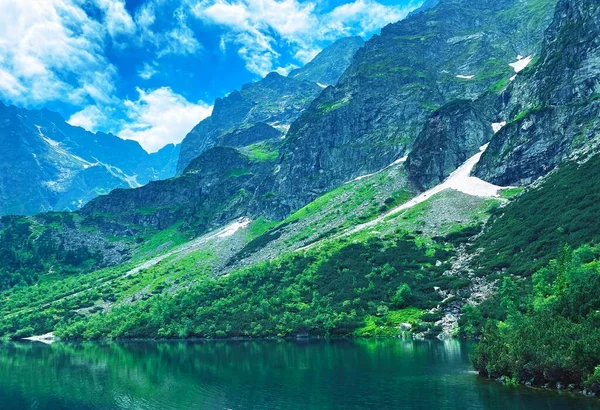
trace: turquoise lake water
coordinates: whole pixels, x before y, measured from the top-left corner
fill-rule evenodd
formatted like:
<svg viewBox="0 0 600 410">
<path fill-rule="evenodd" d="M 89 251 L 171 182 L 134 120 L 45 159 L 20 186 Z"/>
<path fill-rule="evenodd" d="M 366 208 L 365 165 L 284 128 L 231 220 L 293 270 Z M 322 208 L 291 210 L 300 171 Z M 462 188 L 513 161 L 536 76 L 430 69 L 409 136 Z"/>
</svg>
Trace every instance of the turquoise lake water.
<svg viewBox="0 0 600 410">
<path fill-rule="evenodd" d="M 0 409 L 339 409 L 559 409 L 600 409 L 600 400 L 523 388 L 512 388 L 481 378 L 471 370 L 469 355 L 473 345 L 456 341 L 408 341 L 388 339 L 384 340 L 288 341 L 241 341 L 90 343 L 73 344 L 59 343 L 47 345 L 38 342 L 0 344 Z"/>
</svg>

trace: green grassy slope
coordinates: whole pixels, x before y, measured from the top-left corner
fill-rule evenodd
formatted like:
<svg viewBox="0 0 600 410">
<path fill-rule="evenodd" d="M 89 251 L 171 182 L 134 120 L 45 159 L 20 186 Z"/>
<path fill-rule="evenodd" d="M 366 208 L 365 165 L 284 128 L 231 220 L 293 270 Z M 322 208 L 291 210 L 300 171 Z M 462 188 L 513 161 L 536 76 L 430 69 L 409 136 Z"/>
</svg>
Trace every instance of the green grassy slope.
<svg viewBox="0 0 600 410">
<path fill-rule="evenodd" d="M 559 170 L 548 176 L 540 185 L 525 192 L 518 199 L 508 206 L 497 211 L 490 222 L 489 227 L 476 243 L 476 247 L 485 249 L 478 260 L 481 270 L 488 273 L 505 269 L 514 274 L 527 275 L 534 272 L 553 258 L 557 257 L 564 245 L 575 247 L 588 243 L 597 243 L 600 239 L 600 226 L 597 219 L 600 214 L 600 181 L 598 177 L 600 170 L 600 156 L 594 156 L 582 164 L 575 161 L 563 164 Z"/>
<path fill-rule="evenodd" d="M 188 243 L 177 228 L 147 235 L 130 261 L 122 265 L 78 275 L 45 275 L 36 286 L 12 288 L 1 295 L 7 302 L 0 307 L 0 336 L 23 337 L 55 330 L 64 337 L 166 337 L 287 336 L 304 332 L 321 335 L 390 335 L 399 333 L 398 323 L 411 322 L 422 330 L 435 332 L 430 321 L 438 318 L 422 314 L 426 310 L 436 307 L 443 299 L 433 286 L 453 293 L 469 284 L 464 279 L 442 275 L 454 250 L 446 235 L 462 232 L 465 227 L 481 225 L 498 201 L 472 197 L 453 191 L 445 191 L 411 209 L 384 218 L 385 214 L 414 195 L 401 164 L 349 183 L 321 197 L 280 223 L 261 219 L 225 238 L 214 236 L 209 240 L 197 239 Z"/>
</svg>

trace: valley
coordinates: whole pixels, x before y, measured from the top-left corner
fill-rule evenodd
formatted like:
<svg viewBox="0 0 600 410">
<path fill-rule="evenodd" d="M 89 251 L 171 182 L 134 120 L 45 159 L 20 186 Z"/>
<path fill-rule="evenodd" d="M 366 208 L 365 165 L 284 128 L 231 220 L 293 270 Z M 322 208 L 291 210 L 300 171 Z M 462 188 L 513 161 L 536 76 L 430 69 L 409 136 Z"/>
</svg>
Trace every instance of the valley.
<svg viewBox="0 0 600 410">
<path fill-rule="evenodd" d="M 455 358 L 446 347 L 455 346 L 465 364 L 464 346 L 451 339 L 476 340 L 470 349 L 473 368 L 481 375 L 509 386 L 520 385 L 594 395 L 600 393 L 600 223 L 600 7 L 595 0 L 441 0 L 429 2 L 367 40 L 352 36 L 335 41 L 304 66 L 283 75 L 274 71 L 215 100 L 212 114 L 195 126 L 181 143 L 148 155 L 115 136 L 94 134 L 70 127 L 55 113 L 0 106 L 0 135 L 23 141 L 17 158 L 28 158 L 20 167 L 3 160 L 3 167 L 17 170 L 16 176 L 36 182 L 32 191 L 10 189 L 4 169 L 0 169 L 0 206 L 4 204 L 0 226 L 0 338 L 7 341 L 41 337 L 65 343 L 146 340 L 202 340 L 216 345 L 185 346 L 182 351 L 226 346 L 213 340 L 263 340 L 281 339 L 318 343 L 353 338 L 359 352 L 365 345 L 395 343 L 441 354 L 451 363 Z M 104 160 L 94 153 L 107 145 L 99 137 L 132 152 Z M 77 142 L 94 137 L 96 145 L 83 149 Z M 95 171 L 110 175 L 111 182 L 89 175 Z"/>
</svg>

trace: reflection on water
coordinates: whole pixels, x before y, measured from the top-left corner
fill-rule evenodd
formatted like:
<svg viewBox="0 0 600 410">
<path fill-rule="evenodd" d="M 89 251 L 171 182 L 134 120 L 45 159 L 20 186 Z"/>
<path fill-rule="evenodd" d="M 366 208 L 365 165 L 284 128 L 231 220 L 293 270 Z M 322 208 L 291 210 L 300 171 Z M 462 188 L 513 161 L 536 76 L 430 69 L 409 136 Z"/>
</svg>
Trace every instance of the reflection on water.
<svg viewBox="0 0 600 410">
<path fill-rule="evenodd" d="M 496 383 L 483 380 L 471 371 L 469 360 L 470 345 L 454 341 L 407 341 L 386 339 L 382 340 L 292 342 L 286 341 L 242 341 L 92 343 L 70 344 L 56 343 L 50 346 L 39 343 L 20 343 L 0 344 L 0 408 L 5 409 L 87 409 L 135 408 L 140 409 L 347 409 L 370 408 L 411 409 L 572 409 L 598 408 L 596 400 L 518 388 L 507 388 Z"/>
</svg>

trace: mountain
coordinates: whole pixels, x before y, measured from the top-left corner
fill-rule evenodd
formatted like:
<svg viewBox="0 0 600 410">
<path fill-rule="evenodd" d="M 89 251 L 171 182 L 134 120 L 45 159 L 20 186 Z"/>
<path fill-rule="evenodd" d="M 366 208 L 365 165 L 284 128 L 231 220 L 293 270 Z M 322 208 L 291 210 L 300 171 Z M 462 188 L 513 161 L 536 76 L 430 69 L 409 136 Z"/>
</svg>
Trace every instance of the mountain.
<svg viewBox="0 0 600 410">
<path fill-rule="evenodd" d="M 476 99 L 485 93 L 501 90 L 515 72 L 509 64 L 516 61 L 518 55 L 529 56 L 539 53 L 543 32 L 551 21 L 555 2 L 513 0 L 466 2 L 462 0 L 443 0 L 435 7 L 385 27 L 359 50 L 336 86 L 326 89 L 292 125 L 286 139 L 286 150 L 290 153 L 281 164 L 276 191 L 280 192 L 282 203 L 290 209 L 296 209 L 319 194 L 360 175 L 377 171 L 407 154 L 411 149 L 424 124 L 435 110 L 457 99 Z"/>
<path fill-rule="evenodd" d="M 598 8 L 586 3 L 561 2 L 553 23 L 547 30 L 544 45 L 540 54 L 522 75 L 518 76 L 501 96 L 500 113 L 495 121 L 507 123 L 492 140 L 489 148 L 476 169 L 476 175 L 499 184 L 525 185 L 546 174 L 573 153 L 597 148 L 600 133 L 600 64 L 598 57 L 600 46 L 600 22 L 597 18 Z"/>
<path fill-rule="evenodd" d="M 171 145 L 154 154 L 147 154 L 137 142 L 123 140 L 113 135 L 101 133 L 94 134 L 67 124 L 59 114 L 44 110 L 28 110 L 6 105 L 0 102 L 0 142 L 4 148 L 0 154 L 0 214 L 23 214 L 27 215 L 49 210 L 75 210 L 96 196 L 110 192 L 113 188 L 126 188 L 140 186 L 148 181 L 173 175 L 179 148 Z"/>
<path fill-rule="evenodd" d="M 273 194 L 269 189 L 289 123 L 322 91 L 322 87 L 312 81 L 285 77 L 272 72 L 260 81 L 244 85 L 240 91 L 234 91 L 225 98 L 216 100 L 212 115 L 197 125 L 183 141 L 178 162 L 178 178 L 152 183 L 135 190 L 117 190 L 84 207 L 81 213 L 88 222 L 106 233 L 122 235 L 131 235 L 146 229 L 165 229 L 183 220 L 188 229 L 200 233 L 236 217 L 263 212 Z M 298 74 L 310 79 L 311 73 L 332 69 L 332 59 L 336 54 L 341 58 L 337 69 L 339 74 L 347 63 L 350 53 L 362 44 L 360 37 L 339 40 L 319 54 L 308 69 Z M 164 151 L 171 150 L 171 156 L 176 149 L 168 146 L 151 158 L 162 156 Z"/>
<path fill-rule="evenodd" d="M 280 134 L 286 133 L 289 125 L 299 114 L 321 91 L 321 87 L 314 82 L 302 81 L 285 77 L 273 71 L 260 81 L 244 85 L 240 91 L 234 91 L 224 98 L 216 99 L 213 110 L 212 115 L 201 122 L 183 140 L 177 168 L 178 174 L 182 173 L 192 160 L 215 145 L 219 144 L 220 139 L 228 140 L 224 135 L 251 127 L 257 123 L 261 123 L 280 132 Z M 242 144 L 247 144 L 243 140 L 238 142 Z"/>
<path fill-rule="evenodd" d="M 473 363 L 480 374 L 515 383 L 600 393 L 599 297 L 600 259 L 598 113 L 600 4 L 594 0 L 486 0 L 473 4 L 465 0 L 440 0 L 438 4 L 389 26 L 359 49 L 336 85 L 317 90 L 314 83 L 272 74 L 219 101 L 214 118 L 200 124 L 187 141 L 187 162 L 175 177 L 133 189 L 119 189 L 91 201 L 78 211 L 0 218 L 0 331 L 0 336 L 18 338 L 52 331 L 66 339 L 136 338 L 193 338 L 330 336 L 359 337 L 392 336 L 480 338 Z M 304 84 L 315 100 L 298 103 L 298 84 Z M 292 122 L 288 133 L 279 125 Z"/>
<path fill-rule="evenodd" d="M 419 8 L 409 13 L 409 16 L 412 15 L 434 8 L 439 2 L 439 0 L 426 0 Z"/>
<path fill-rule="evenodd" d="M 289 73 L 288 77 L 301 80 L 316 82 L 322 85 L 335 85 L 349 64 L 356 51 L 364 45 L 364 39 L 358 37 L 350 37 L 339 39 L 326 48 L 321 52 L 311 61 L 304 66 Z"/>
<path fill-rule="evenodd" d="M 233 142 L 227 135 L 237 134 L 234 146 L 239 147 L 273 137 L 276 129 L 282 137 L 288 130 L 290 125 L 320 92 L 328 84 L 334 84 L 346 68 L 354 54 L 364 43 L 360 37 L 351 37 L 338 40 L 320 52 L 315 58 L 302 68 L 292 71 L 288 77 L 272 72 L 259 81 L 243 85 L 240 91 L 235 90 L 225 97 L 216 99 L 212 115 L 196 126 L 184 139 L 176 172 L 180 175 L 192 160 L 215 145 L 227 146 Z M 239 138 L 248 132 L 254 135 L 247 140 Z M 266 132 L 264 139 L 256 132 Z M 261 128 L 256 127 L 259 123 Z"/>
<path fill-rule="evenodd" d="M 510 61 L 516 60 L 515 51 L 533 54 L 540 48 L 545 24 L 549 24 L 552 14 L 552 1 L 531 4 L 512 0 L 466 7 L 463 0 L 446 0 L 438 5 L 385 28 L 358 51 L 337 85 L 323 90 L 315 83 L 288 78 L 275 73 L 217 100 L 212 116 L 201 122 L 183 141 L 178 164 L 179 178 L 131 191 L 120 191 L 90 203 L 81 213 L 109 232 L 137 232 L 130 224 L 164 229 L 177 223 L 185 215 L 186 225 L 198 233 L 218 226 L 229 218 L 248 216 L 282 219 L 328 190 L 360 176 L 376 172 L 397 161 L 410 151 L 406 165 L 411 181 L 420 191 L 435 186 L 492 138 L 492 123 L 496 115 L 497 94 L 503 90 L 515 72 Z M 210 153 L 214 147 L 230 147 L 238 151 L 236 169 L 218 161 L 222 152 Z M 228 187 L 217 194 L 224 206 L 211 205 L 214 198 L 209 198 L 219 181 L 212 178 L 203 178 L 204 174 L 221 176 Z M 202 158 L 202 172 L 188 167 L 195 158 Z M 295 118 L 288 133 L 284 135 L 287 125 Z M 163 192 L 173 192 L 174 197 L 164 197 Z M 432 64 L 427 55 L 438 56 Z M 333 50 L 340 50 L 340 44 L 333 44 Z M 235 199 L 230 203 L 225 192 Z M 329 55 L 327 48 L 320 55 Z"/>
</svg>

